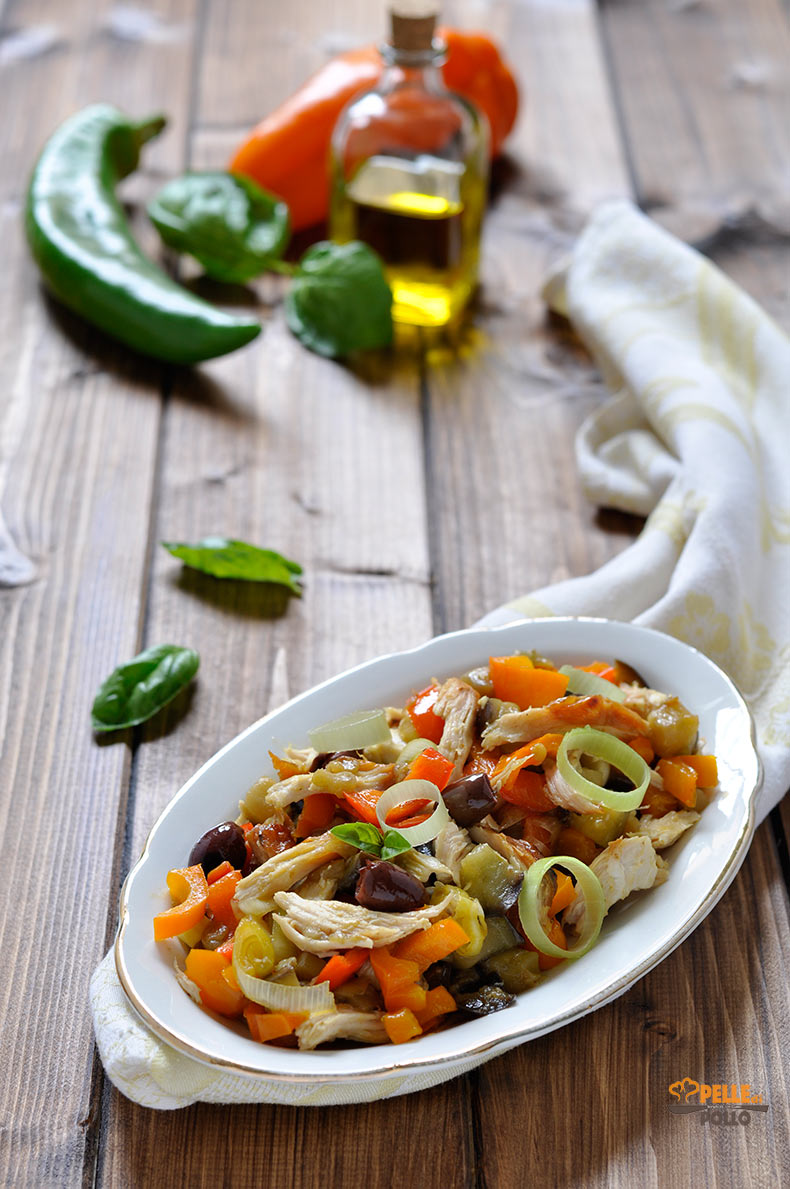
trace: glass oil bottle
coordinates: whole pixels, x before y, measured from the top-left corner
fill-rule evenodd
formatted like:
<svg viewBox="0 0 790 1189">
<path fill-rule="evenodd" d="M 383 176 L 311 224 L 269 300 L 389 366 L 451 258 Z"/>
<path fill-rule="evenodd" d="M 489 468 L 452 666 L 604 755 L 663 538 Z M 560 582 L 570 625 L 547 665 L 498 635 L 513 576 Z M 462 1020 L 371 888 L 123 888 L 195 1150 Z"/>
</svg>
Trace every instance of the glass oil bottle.
<svg viewBox="0 0 790 1189">
<path fill-rule="evenodd" d="M 391 39 L 381 50 L 385 68 L 377 87 L 354 98 L 342 113 L 333 135 L 331 157 L 332 179 L 330 233 L 335 241 L 364 240 L 381 256 L 393 295 L 393 319 L 400 324 L 437 328 L 457 320 L 476 285 L 481 231 L 488 181 L 487 123 L 477 109 L 445 88 L 441 77 L 442 43 L 434 39 L 436 14 L 404 15 L 396 9 L 391 11 Z"/>
</svg>

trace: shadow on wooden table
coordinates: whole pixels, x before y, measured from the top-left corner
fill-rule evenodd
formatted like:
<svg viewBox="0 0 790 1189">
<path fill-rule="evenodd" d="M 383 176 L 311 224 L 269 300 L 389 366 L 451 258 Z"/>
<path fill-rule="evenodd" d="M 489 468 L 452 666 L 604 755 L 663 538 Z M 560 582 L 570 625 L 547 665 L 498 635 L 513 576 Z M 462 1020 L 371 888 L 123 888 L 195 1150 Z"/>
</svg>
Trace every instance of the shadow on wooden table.
<svg viewBox="0 0 790 1189">
<path fill-rule="evenodd" d="M 47 312 L 61 333 L 84 358 L 73 370 L 72 377 L 83 379 L 93 375 L 110 375 L 122 383 L 142 390 L 147 389 L 159 401 L 164 393 L 177 385 L 180 397 L 186 395 L 190 403 L 222 419 L 242 425 L 256 423 L 257 417 L 253 411 L 239 402 L 238 396 L 198 365 L 193 367 L 172 365 L 141 354 L 124 345 L 69 310 L 42 289 Z"/>
<path fill-rule="evenodd" d="M 291 594 L 285 587 L 275 584 L 216 578 L 188 567 L 184 567 L 170 579 L 171 585 L 179 591 L 199 599 L 226 615 L 239 618 L 270 620 L 279 618 L 286 613 L 290 599 L 298 596 Z"/>
</svg>

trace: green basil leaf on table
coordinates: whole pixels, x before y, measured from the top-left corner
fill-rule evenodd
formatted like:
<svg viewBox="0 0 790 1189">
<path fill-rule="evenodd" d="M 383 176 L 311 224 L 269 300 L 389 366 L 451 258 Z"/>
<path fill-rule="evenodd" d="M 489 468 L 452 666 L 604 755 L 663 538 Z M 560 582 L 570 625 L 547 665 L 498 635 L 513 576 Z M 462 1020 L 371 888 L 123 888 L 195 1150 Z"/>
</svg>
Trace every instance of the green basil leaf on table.
<svg viewBox="0 0 790 1189">
<path fill-rule="evenodd" d="M 381 858 L 386 860 L 412 849 L 411 845 L 405 837 L 395 830 L 389 830 L 383 837 L 381 853 Z"/>
<path fill-rule="evenodd" d="M 393 331 L 391 311 L 392 297 L 379 257 L 364 243 L 353 241 L 345 244 L 322 242 L 310 248 L 303 256 L 285 300 L 286 319 L 291 330 L 304 345 L 319 354 L 332 358 L 341 357 L 355 351 L 382 347 L 391 343 Z"/>
<path fill-rule="evenodd" d="M 348 844 L 353 846 L 360 850 L 378 857 L 381 853 L 382 839 L 381 832 L 372 824 L 361 822 L 349 822 L 333 827 L 330 832 L 337 837 Z"/>
<path fill-rule="evenodd" d="M 115 669 L 102 684 L 92 705 L 92 724 L 95 732 L 104 732 L 118 730 L 133 726 L 148 720 L 168 703 L 191 682 L 198 670 L 200 661 L 197 652 L 180 646 L 167 644 L 149 648 Z"/>
<path fill-rule="evenodd" d="M 189 173 L 168 183 L 148 205 L 148 214 L 166 245 L 177 251 L 187 253 L 196 258 L 208 275 L 220 281 L 243 283 L 259 275 L 281 256 L 289 240 L 289 213 L 286 205 L 247 178 L 217 171 Z"/>
<path fill-rule="evenodd" d="M 302 567 L 297 563 L 272 550 L 264 549 L 242 541 L 220 537 L 208 537 L 194 544 L 174 542 L 161 542 L 165 549 L 189 567 L 208 574 L 216 578 L 278 584 L 286 587 L 294 594 L 301 595 L 302 591 L 296 576 L 302 574 Z"/>
</svg>

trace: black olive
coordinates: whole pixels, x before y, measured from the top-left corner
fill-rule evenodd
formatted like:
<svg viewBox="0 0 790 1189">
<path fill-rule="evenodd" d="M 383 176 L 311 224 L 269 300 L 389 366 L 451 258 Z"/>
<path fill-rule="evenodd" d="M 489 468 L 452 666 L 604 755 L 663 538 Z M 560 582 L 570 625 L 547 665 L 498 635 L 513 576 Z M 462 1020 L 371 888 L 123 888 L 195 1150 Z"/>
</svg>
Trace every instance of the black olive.
<svg viewBox="0 0 790 1189">
<path fill-rule="evenodd" d="M 318 753 L 311 763 L 309 771 L 312 772 L 325 767 L 330 761 L 348 757 L 355 758 L 360 758 L 363 753 L 359 750 L 344 750 L 342 751 Z"/>
<path fill-rule="evenodd" d="M 439 986 L 447 986 L 454 974 L 454 969 L 450 963 L 443 960 L 434 963 L 425 970 L 424 976 L 429 988 L 433 989 Z"/>
<path fill-rule="evenodd" d="M 494 985 L 482 987 L 475 991 L 457 996 L 456 1003 L 458 1010 L 474 1017 L 484 1016 L 511 1006 L 515 1001 L 515 996 L 505 991 L 503 987 Z"/>
<path fill-rule="evenodd" d="M 479 823 L 497 805 L 497 798 L 487 776 L 484 772 L 464 777 L 447 786 L 442 792 L 445 804 L 451 816 L 459 826 L 468 827 Z"/>
<path fill-rule="evenodd" d="M 366 908 L 379 911 L 392 912 L 410 911 L 422 907 L 424 903 L 424 888 L 418 879 L 388 861 L 370 861 L 363 867 L 358 880 L 355 894 L 357 903 Z"/>
<path fill-rule="evenodd" d="M 188 860 L 189 867 L 199 863 L 207 874 L 223 862 L 228 861 L 235 869 L 242 869 L 247 861 L 247 850 L 244 833 L 240 826 L 231 821 L 226 821 L 214 827 L 205 833 L 193 847 Z"/>
</svg>

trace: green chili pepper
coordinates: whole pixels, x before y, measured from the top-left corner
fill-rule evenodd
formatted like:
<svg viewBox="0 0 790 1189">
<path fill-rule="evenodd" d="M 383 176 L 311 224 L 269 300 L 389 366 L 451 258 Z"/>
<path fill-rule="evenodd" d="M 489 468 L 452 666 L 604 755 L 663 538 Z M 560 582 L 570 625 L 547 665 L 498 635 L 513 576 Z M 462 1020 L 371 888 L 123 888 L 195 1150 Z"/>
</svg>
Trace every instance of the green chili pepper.
<svg viewBox="0 0 790 1189">
<path fill-rule="evenodd" d="M 26 228 L 30 247 L 49 288 L 67 306 L 109 334 L 141 352 L 174 363 L 194 363 L 232 351 L 251 341 L 262 329 L 256 320 L 226 315 L 179 286 L 142 253 L 131 234 L 121 206 L 114 193 L 114 185 L 137 167 L 141 145 L 159 133 L 166 122 L 160 115 L 136 124 L 112 106 L 96 105 L 82 110 L 64 123 L 47 142 L 32 174 L 27 197 Z"/>
</svg>

